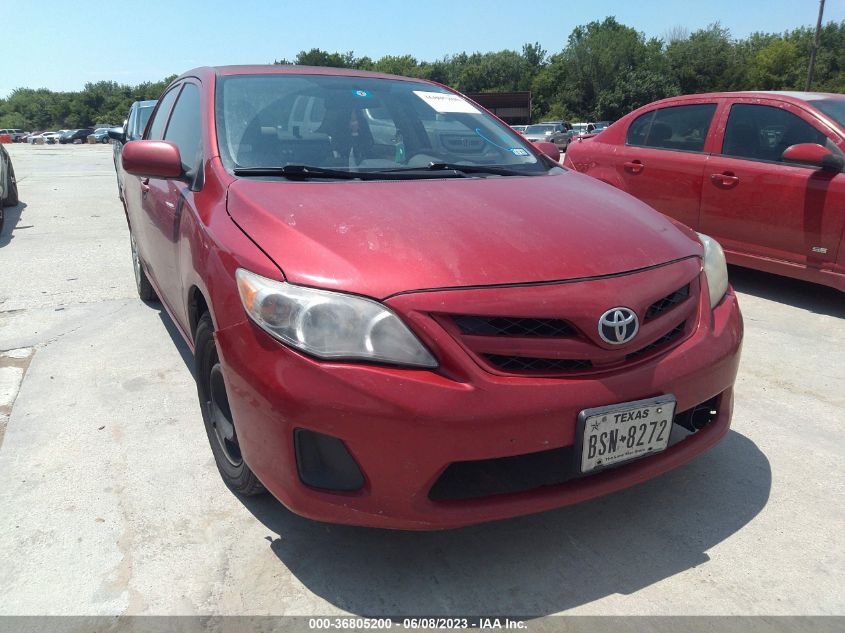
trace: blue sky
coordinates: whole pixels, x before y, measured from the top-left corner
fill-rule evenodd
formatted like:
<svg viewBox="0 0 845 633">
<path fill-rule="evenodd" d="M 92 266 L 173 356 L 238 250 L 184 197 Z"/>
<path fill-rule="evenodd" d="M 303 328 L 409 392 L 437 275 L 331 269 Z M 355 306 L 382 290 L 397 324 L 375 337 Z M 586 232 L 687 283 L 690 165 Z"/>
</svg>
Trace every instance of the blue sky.
<svg viewBox="0 0 845 633">
<path fill-rule="evenodd" d="M 239 0 L 134 0 L 130 2 L 83 0 L 0 0 L 0 15 L 5 26 L 0 36 L 0 97 L 6 97 L 15 87 L 45 87 L 55 90 L 79 90 L 87 82 L 107 79 L 129 84 L 155 80 L 202 65 L 268 63 L 281 58 L 291 59 L 301 50 L 315 47 L 377 58 L 386 54 L 411 54 L 424 61 L 463 51 L 520 50 L 523 43 L 537 41 L 551 53 L 562 49 L 573 27 L 611 15 L 650 36 L 660 37 L 678 25 L 693 31 L 719 19 L 738 38 L 756 31 L 779 32 L 803 25 L 815 25 L 818 0 L 708 0 L 568 1 L 432 0 L 359 0 L 306 2 Z M 845 0 L 827 0 L 824 21 L 845 21 Z"/>
</svg>

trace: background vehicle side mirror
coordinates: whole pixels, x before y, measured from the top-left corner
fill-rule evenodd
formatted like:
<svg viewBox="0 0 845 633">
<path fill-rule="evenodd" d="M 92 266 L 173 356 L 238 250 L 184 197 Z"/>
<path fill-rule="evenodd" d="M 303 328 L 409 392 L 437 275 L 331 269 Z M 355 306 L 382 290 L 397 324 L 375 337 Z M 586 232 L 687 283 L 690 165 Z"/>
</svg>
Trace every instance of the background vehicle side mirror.
<svg viewBox="0 0 845 633">
<path fill-rule="evenodd" d="M 544 154 L 551 158 L 556 162 L 559 162 L 560 158 L 560 151 L 554 143 L 539 141 L 534 143 L 535 147 Z"/>
<path fill-rule="evenodd" d="M 782 160 L 785 162 L 802 163 L 818 167 L 825 171 L 838 172 L 842 171 L 845 166 L 845 159 L 841 155 L 837 155 L 828 149 L 818 144 L 810 143 L 801 143 L 789 147 L 782 153 Z"/>
<path fill-rule="evenodd" d="M 129 142 L 125 145 L 121 154 L 122 165 L 126 172 L 136 176 L 157 178 L 172 179 L 180 178 L 184 175 L 179 149 L 175 144 L 165 141 L 138 140 Z"/>
<path fill-rule="evenodd" d="M 125 144 L 125 128 L 121 127 L 116 127 L 114 128 L 109 128 L 107 131 L 108 136 L 113 139 L 121 142 Z"/>
</svg>

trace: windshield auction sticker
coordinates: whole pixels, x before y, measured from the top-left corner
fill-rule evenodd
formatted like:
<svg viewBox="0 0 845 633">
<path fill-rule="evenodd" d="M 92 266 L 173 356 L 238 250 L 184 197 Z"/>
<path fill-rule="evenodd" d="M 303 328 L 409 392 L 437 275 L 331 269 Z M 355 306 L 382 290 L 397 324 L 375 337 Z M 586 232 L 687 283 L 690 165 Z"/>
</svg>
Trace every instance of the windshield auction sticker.
<svg viewBox="0 0 845 633">
<path fill-rule="evenodd" d="M 469 102 L 454 94 L 424 91 L 413 91 L 417 96 L 438 112 L 443 113 L 461 113 L 480 114 L 479 110 Z"/>
</svg>

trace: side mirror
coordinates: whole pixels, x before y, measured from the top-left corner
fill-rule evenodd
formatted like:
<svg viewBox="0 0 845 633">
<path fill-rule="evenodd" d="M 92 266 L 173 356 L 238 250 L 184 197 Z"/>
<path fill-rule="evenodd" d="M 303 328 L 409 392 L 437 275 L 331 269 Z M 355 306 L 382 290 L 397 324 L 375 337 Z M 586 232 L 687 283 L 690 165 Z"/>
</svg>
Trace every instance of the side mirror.
<svg viewBox="0 0 845 633">
<path fill-rule="evenodd" d="M 121 142 L 125 142 L 125 129 L 122 127 L 117 127 L 113 128 L 109 128 L 107 132 L 110 138 Z"/>
<path fill-rule="evenodd" d="M 554 143 L 539 141 L 534 143 L 534 146 L 540 151 L 556 162 L 559 162 L 560 158 L 560 152 L 557 146 Z"/>
<path fill-rule="evenodd" d="M 837 155 L 828 149 L 818 144 L 810 143 L 801 143 L 789 147 L 782 153 L 782 158 L 783 162 L 801 163 L 817 167 L 825 171 L 838 172 L 842 171 L 845 166 L 845 160 L 841 155 Z"/>
<path fill-rule="evenodd" d="M 179 150 L 175 144 L 165 141 L 138 140 L 129 142 L 125 145 L 121 154 L 121 159 L 123 167 L 126 172 L 136 176 L 171 179 L 179 178 L 184 174 Z"/>
</svg>

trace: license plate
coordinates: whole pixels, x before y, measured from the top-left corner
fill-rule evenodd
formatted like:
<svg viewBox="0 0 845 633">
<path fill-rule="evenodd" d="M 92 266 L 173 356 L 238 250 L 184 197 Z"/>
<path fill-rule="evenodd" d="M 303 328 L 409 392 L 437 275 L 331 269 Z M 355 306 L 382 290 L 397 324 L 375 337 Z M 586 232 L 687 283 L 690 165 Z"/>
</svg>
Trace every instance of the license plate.
<svg viewBox="0 0 845 633">
<path fill-rule="evenodd" d="M 585 473 L 660 452 L 667 448 L 671 431 L 676 401 L 672 394 L 660 397 L 582 410 L 578 417 L 578 430 L 581 441 L 580 471 Z"/>
</svg>

